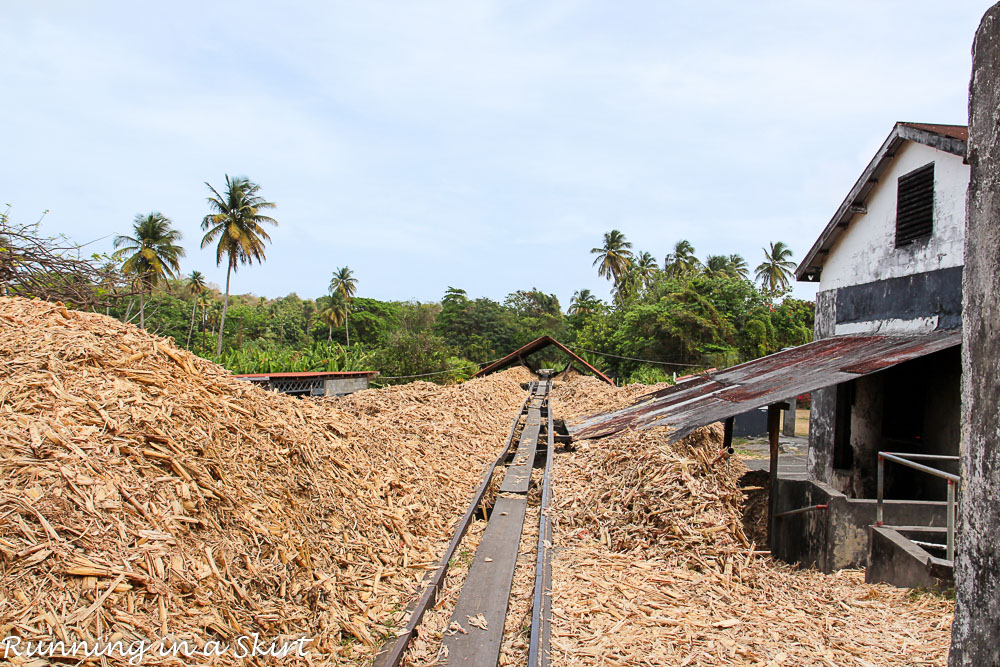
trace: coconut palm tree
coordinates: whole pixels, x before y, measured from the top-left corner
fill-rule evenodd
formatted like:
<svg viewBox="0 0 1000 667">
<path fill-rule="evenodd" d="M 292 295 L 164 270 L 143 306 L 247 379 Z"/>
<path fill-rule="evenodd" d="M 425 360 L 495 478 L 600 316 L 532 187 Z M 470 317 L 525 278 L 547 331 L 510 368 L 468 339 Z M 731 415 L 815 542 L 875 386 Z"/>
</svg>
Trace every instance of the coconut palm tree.
<svg viewBox="0 0 1000 667">
<path fill-rule="evenodd" d="M 738 279 L 748 279 L 749 275 L 747 266 L 745 260 L 738 254 L 730 255 L 709 255 L 706 259 L 704 266 L 705 273 L 712 277 L 726 276 Z"/>
<path fill-rule="evenodd" d="M 591 254 L 597 255 L 592 265 L 599 266 L 599 276 L 612 280 L 616 285 L 631 264 L 633 256 L 631 242 L 627 241 L 623 233 L 618 230 L 612 230 L 604 234 L 603 246 L 591 249 Z"/>
<path fill-rule="evenodd" d="M 329 286 L 329 290 L 330 294 L 338 293 L 342 295 L 345 301 L 344 310 L 344 322 L 345 326 L 346 342 L 348 346 L 350 345 L 349 332 L 349 323 L 348 319 L 350 300 L 356 294 L 358 280 L 353 275 L 352 271 L 349 267 L 345 266 L 335 270 Z"/>
<path fill-rule="evenodd" d="M 345 323 L 347 311 L 343 296 L 338 292 L 334 292 L 327 302 L 315 315 L 319 321 L 328 325 L 328 342 L 332 342 L 332 329 Z"/>
<path fill-rule="evenodd" d="M 124 274 L 132 276 L 138 292 L 140 301 L 140 327 L 145 328 L 144 310 L 145 298 L 164 279 L 179 276 L 179 260 L 186 253 L 178 243 L 182 237 L 181 233 L 173 228 L 170 220 L 157 211 L 146 214 L 136 214 L 133 223 L 133 236 L 117 235 L 113 241 L 115 250 L 112 256 L 116 261 L 124 260 L 121 269 Z"/>
<path fill-rule="evenodd" d="M 634 260 L 633 267 L 636 279 L 638 283 L 647 288 L 659 269 L 657 259 L 650 253 L 645 251 L 638 254 Z"/>
<path fill-rule="evenodd" d="M 571 300 L 571 303 L 568 311 L 570 315 L 584 315 L 591 314 L 600 308 L 601 303 L 599 299 L 595 297 L 589 289 L 583 289 L 575 292 Z"/>
<path fill-rule="evenodd" d="M 675 245 L 673 252 L 666 256 L 664 269 L 670 276 L 675 277 L 694 274 L 701 268 L 701 264 L 695 255 L 695 250 L 692 244 L 686 240 L 680 240 Z"/>
<path fill-rule="evenodd" d="M 736 276 L 745 280 L 749 280 L 749 268 L 744 258 L 739 254 L 731 254 L 729 257 L 729 261 L 731 269 Z"/>
<path fill-rule="evenodd" d="M 206 232 L 201 243 L 202 249 L 215 242 L 217 265 L 221 266 L 224 258 L 227 266 L 225 293 L 219 329 L 216 356 L 221 355 L 226 312 L 228 308 L 231 275 L 241 264 L 251 264 L 255 261 L 262 262 L 265 258 L 265 242 L 271 239 L 262 226 L 266 224 L 277 226 L 277 221 L 261 212 L 276 207 L 259 195 L 260 186 L 245 177 L 231 178 L 226 174 L 225 196 L 221 194 L 207 182 L 205 184 L 213 194 L 207 200 L 213 212 L 205 216 L 200 227 Z"/>
<path fill-rule="evenodd" d="M 208 316 L 207 311 L 213 306 L 214 302 L 209 298 L 205 297 L 197 298 L 197 306 L 201 312 L 201 321 L 202 341 L 201 354 L 204 355 L 207 346 L 206 343 L 206 336 L 208 320 Z"/>
<path fill-rule="evenodd" d="M 791 276 L 796 266 L 795 262 L 791 261 L 792 250 L 780 241 L 770 243 L 770 249 L 764 249 L 765 259 L 756 269 L 756 278 L 761 281 L 762 290 L 775 293 L 789 289 Z"/>
<path fill-rule="evenodd" d="M 189 332 L 187 339 L 186 348 L 190 351 L 191 342 L 195 321 L 195 317 L 200 296 L 206 288 L 205 276 L 200 271 L 193 271 L 188 277 L 185 286 L 185 288 L 192 297 L 193 304 Z"/>
</svg>

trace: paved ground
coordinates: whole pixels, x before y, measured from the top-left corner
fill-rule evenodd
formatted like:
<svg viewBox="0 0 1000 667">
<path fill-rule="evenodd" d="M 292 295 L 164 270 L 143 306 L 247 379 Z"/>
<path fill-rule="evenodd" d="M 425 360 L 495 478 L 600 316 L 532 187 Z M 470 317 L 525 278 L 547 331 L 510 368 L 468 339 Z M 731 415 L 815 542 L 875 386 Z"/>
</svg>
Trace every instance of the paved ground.
<svg viewBox="0 0 1000 667">
<path fill-rule="evenodd" d="M 782 435 L 779 439 L 778 473 L 781 478 L 796 479 L 806 479 L 806 461 L 805 457 L 808 445 L 807 438 L 786 436 Z M 758 438 L 734 445 L 738 454 L 749 470 L 764 471 L 769 471 L 769 445 L 766 438 Z"/>
</svg>

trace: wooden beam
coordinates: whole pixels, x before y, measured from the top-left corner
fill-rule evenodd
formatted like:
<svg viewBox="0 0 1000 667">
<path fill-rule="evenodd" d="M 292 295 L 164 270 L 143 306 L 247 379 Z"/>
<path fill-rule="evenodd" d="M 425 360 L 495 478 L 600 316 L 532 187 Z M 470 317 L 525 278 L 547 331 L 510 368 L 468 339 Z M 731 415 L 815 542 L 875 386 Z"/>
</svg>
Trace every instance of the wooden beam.
<svg viewBox="0 0 1000 667">
<path fill-rule="evenodd" d="M 728 452 L 728 450 L 732 448 L 733 435 L 734 431 L 734 417 L 729 417 L 724 422 L 724 431 L 723 450 Z"/>
<path fill-rule="evenodd" d="M 768 535 L 769 547 L 773 552 L 775 525 L 774 517 L 777 500 L 776 496 L 777 486 L 780 422 L 781 404 L 768 405 L 769 466 L 768 518 Z"/>
</svg>

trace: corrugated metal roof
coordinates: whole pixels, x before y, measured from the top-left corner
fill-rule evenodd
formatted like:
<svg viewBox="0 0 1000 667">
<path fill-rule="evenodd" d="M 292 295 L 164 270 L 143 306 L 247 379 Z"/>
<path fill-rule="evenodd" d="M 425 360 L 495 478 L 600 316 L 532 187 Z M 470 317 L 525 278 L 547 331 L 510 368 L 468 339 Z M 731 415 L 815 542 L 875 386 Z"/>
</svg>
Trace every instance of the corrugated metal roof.
<svg viewBox="0 0 1000 667">
<path fill-rule="evenodd" d="M 234 374 L 234 377 L 249 379 L 260 379 L 261 381 L 271 378 L 304 379 L 308 378 L 327 377 L 333 378 L 340 377 L 373 377 L 379 375 L 379 371 L 340 371 L 338 372 L 287 372 L 265 373 Z"/>
<path fill-rule="evenodd" d="M 618 411 L 594 415 L 569 428 L 573 437 L 579 439 L 604 437 L 625 429 L 637 429 L 658 426 L 672 426 L 671 439 L 682 437 L 696 428 L 732 417 L 752 409 L 781 402 L 801 394 L 837 384 L 960 344 L 961 330 L 922 335 L 902 336 L 842 336 L 823 339 L 688 381 L 644 396 L 630 406 Z"/>
<path fill-rule="evenodd" d="M 485 367 L 472 376 L 480 377 L 522 362 L 522 359 L 553 344 L 599 378 L 614 386 L 614 382 L 564 345 L 550 336 L 546 335 L 536 339 L 512 352 L 501 359 Z"/>
</svg>

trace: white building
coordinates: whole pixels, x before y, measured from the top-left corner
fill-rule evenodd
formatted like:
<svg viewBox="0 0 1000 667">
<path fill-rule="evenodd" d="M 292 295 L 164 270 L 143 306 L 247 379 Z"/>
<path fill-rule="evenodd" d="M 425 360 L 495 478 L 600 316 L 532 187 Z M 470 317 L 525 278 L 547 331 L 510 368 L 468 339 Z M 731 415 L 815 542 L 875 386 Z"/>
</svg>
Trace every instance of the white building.
<svg viewBox="0 0 1000 667">
<path fill-rule="evenodd" d="M 795 272 L 799 281 L 818 281 L 816 338 L 853 333 L 912 333 L 959 326 L 965 219 L 965 197 L 970 175 L 969 167 L 964 161 L 968 127 L 898 122 Z"/>
</svg>

